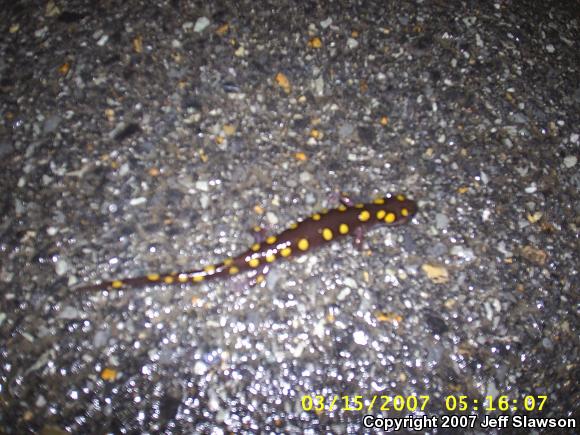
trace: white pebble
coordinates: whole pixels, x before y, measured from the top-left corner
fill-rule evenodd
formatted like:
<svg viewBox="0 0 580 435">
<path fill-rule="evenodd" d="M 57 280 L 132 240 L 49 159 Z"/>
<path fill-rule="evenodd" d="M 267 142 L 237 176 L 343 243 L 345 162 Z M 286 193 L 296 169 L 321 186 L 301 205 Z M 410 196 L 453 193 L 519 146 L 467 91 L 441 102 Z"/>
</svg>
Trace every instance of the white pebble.
<svg viewBox="0 0 580 435">
<path fill-rule="evenodd" d="M 366 346 L 368 342 L 368 338 L 366 334 L 362 331 L 358 330 L 360 331 L 356 331 L 353 335 L 354 342 L 360 345 L 365 346 Z"/>
<path fill-rule="evenodd" d="M 320 339 L 323 339 L 325 334 L 325 330 L 324 321 L 322 318 L 320 321 L 315 324 L 313 329 L 312 331 L 313 335 L 314 335 Z"/>
<path fill-rule="evenodd" d="M 535 182 L 533 182 L 529 185 L 531 186 L 526 187 L 525 190 L 526 193 L 535 193 L 537 191 L 537 187 Z"/>
<path fill-rule="evenodd" d="M 209 195 L 205 194 L 201 194 L 203 195 L 200 195 L 200 204 L 202 209 L 207 209 L 209 205 L 210 200 Z"/>
<path fill-rule="evenodd" d="M 129 165 L 128 163 L 123 163 L 119 169 L 119 176 L 124 176 L 129 173 L 130 169 Z"/>
<path fill-rule="evenodd" d="M 145 197 L 139 197 L 137 198 L 132 198 L 129 202 L 129 203 L 131 206 L 135 206 L 143 204 L 147 201 Z"/>
<path fill-rule="evenodd" d="M 475 255 L 473 250 L 471 248 L 467 248 L 462 246 L 453 246 L 450 251 L 450 254 L 463 259 L 466 261 L 471 261 L 475 259 Z"/>
<path fill-rule="evenodd" d="M 196 189 L 202 191 L 206 192 L 209 191 L 209 185 L 207 181 L 203 181 L 199 180 L 201 181 L 196 181 L 195 186 Z"/>
<path fill-rule="evenodd" d="M 66 274 L 69 268 L 69 267 L 68 263 L 64 260 L 61 259 L 56 262 L 55 267 L 56 274 L 59 276 L 62 276 Z"/>
<path fill-rule="evenodd" d="M 43 395 L 39 395 L 36 400 L 35 405 L 36 407 L 41 408 L 45 406 L 47 402 Z"/>
<path fill-rule="evenodd" d="M 571 168 L 575 166 L 577 162 L 577 157 L 572 155 L 573 156 L 566 156 L 564 159 L 564 166 L 567 168 Z"/>
<path fill-rule="evenodd" d="M 481 171 L 480 176 L 481 180 L 483 183 L 483 184 L 487 185 L 489 181 L 489 177 L 487 175 L 484 171 Z"/>
<path fill-rule="evenodd" d="M 204 17 L 200 17 L 196 22 L 194 28 L 194 32 L 199 33 L 209 26 L 210 22 L 208 18 Z"/>
<path fill-rule="evenodd" d="M 71 306 L 65 306 L 57 316 L 58 318 L 63 319 L 74 319 L 81 318 L 80 312 L 78 310 Z"/>
<path fill-rule="evenodd" d="M 266 218 L 267 222 L 271 225 L 277 225 L 279 221 L 278 217 L 272 212 L 267 212 L 266 214 Z"/>
<path fill-rule="evenodd" d="M 344 284 L 352 289 L 356 289 L 358 287 L 357 283 L 354 279 L 350 277 L 346 277 L 345 279 L 344 277 Z"/>
<path fill-rule="evenodd" d="M 312 176 L 309 172 L 305 171 L 301 173 L 300 174 L 299 178 L 301 183 L 306 183 L 312 180 Z"/>
<path fill-rule="evenodd" d="M 359 44 L 357 40 L 353 38 L 348 38 L 347 43 L 348 48 L 353 49 L 357 48 Z"/>
<path fill-rule="evenodd" d="M 333 20 L 331 19 L 333 18 L 329 17 L 328 18 L 320 22 L 321 27 L 324 29 L 325 29 L 331 25 Z"/>
<path fill-rule="evenodd" d="M 104 46 L 107 42 L 109 38 L 109 36 L 108 35 L 104 35 L 97 41 L 97 45 L 100 46 Z"/>
<path fill-rule="evenodd" d="M 204 362 L 200 361 L 197 361 L 194 365 L 193 369 L 194 373 L 195 374 L 199 376 L 204 375 L 207 370 L 207 366 Z"/>
<path fill-rule="evenodd" d="M 351 291 L 351 289 L 347 287 L 345 287 L 345 288 L 341 290 L 337 296 L 337 300 L 339 301 L 343 301 L 350 295 Z"/>
<path fill-rule="evenodd" d="M 436 227 L 439 229 L 444 229 L 448 227 L 449 223 L 449 219 L 445 214 L 441 213 L 437 213 L 435 217 L 436 217 Z"/>
</svg>

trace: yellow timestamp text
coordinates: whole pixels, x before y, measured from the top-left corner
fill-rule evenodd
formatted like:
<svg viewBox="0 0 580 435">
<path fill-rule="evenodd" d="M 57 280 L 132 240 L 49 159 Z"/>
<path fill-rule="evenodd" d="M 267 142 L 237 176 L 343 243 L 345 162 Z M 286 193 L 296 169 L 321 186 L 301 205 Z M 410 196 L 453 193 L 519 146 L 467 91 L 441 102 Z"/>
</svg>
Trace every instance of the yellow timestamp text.
<svg viewBox="0 0 580 435">
<path fill-rule="evenodd" d="M 303 411 L 310 411 L 319 412 L 326 411 L 330 412 L 335 411 L 355 412 L 360 411 L 368 412 L 377 411 L 388 411 L 403 412 L 426 411 L 431 397 L 427 395 L 411 395 L 407 396 L 399 395 L 371 395 L 367 396 L 359 395 L 324 395 L 308 394 L 301 397 L 301 403 Z M 504 395 L 494 396 L 489 395 L 484 398 L 470 398 L 465 395 L 449 395 L 441 398 L 441 406 L 436 406 L 450 412 L 460 412 L 481 411 L 490 412 L 543 411 L 548 396 L 542 395 L 528 395 L 518 399 Z"/>
<path fill-rule="evenodd" d="M 398 395 L 394 396 L 380 395 L 374 395 L 367 398 L 361 395 L 335 395 L 331 396 L 315 395 L 304 395 L 301 401 L 303 410 L 321 412 L 326 410 L 330 412 L 338 410 L 347 411 L 361 411 L 370 412 L 374 410 L 379 411 L 424 411 L 429 401 L 429 396 L 406 396 Z"/>
</svg>

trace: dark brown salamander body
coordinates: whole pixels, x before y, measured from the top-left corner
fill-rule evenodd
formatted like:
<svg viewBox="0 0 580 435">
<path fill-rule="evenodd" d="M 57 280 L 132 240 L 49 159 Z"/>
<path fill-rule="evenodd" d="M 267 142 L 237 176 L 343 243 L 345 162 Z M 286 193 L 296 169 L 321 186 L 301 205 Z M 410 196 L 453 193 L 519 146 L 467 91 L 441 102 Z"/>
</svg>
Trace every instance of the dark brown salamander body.
<svg viewBox="0 0 580 435">
<path fill-rule="evenodd" d="M 372 203 L 349 206 L 342 204 L 336 209 L 320 211 L 300 222 L 291 224 L 289 228 L 277 236 L 269 236 L 263 243 L 255 243 L 245 252 L 234 258 L 229 258 L 218 264 L 206 267 L 201 270 L 165 274 L 151 273 L 145 276 L 111 281 L 80 288 L 79 290 L 96 290 L 132 288 L 161 283 L 169 284 L 196 283 L 215 278 L 231 276 L 246 272 L 254 282 L 261 282 L 268 271 L 269 265 L 278 259 L 300 255 L 335 239 L 351 234 L 359 228 L 371 226 L 380 223 L 395 225 L 409 221 L 417 211 L 416 203 L 400 194 L 375 199 Z"/>
</svg>

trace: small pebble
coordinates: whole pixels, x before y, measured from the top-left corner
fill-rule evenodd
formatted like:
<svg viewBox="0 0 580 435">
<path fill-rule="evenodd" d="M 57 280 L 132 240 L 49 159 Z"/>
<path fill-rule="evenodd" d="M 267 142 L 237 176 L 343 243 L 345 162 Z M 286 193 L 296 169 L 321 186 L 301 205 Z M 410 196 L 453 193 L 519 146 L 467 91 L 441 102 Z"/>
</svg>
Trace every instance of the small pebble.
<svg viewBox="0 0 580 435">
<path fill-rule="evenodd" d="M 55 267 L 55 271 L 58 276 L 62 276 L 66 274 L 68 272 L 69 268 L 69 263 L 64 260 L 61 259 L 56 262 Z"/>
<path fill-rule="evenodd" d="M 357 48 L 359 44 L 357 40 L 355 39 L 350 37 L 349 39 L 348 37 L 347 44 L 348 48 L 353 49 Z"/>
<path fill-rule="evenodd" d="M 210 23 L 209 19 L 205 17 L 200 17 L 196 22 L 194 28 L 193 27 L 194 32 L 199 33 L 200 33 L 208 27 Z"/>
<path fill-rule="evenodd" d="M 572 155 L 573 156 L 566 156 L 564 159 L 564 166 L 567 168 L 571 168 L 575 166 L 577 162 L 577 157 Z"/>
<path fill-rule="evenodd" d="M 364 331 L 358 331 L 354 332 L 353 337 L 354 342 L 362 346 L 366 346 L 368 343 L 368 337 L 365 333 Z"/>
<path fill-rule="evenodd" d="M 328 18 L 320 22 L 320 26 L 324 29 L 328 28 L 332 23 L 332 21 L 333 21 L 331 17 L 328 17 Z"/>
</svg>

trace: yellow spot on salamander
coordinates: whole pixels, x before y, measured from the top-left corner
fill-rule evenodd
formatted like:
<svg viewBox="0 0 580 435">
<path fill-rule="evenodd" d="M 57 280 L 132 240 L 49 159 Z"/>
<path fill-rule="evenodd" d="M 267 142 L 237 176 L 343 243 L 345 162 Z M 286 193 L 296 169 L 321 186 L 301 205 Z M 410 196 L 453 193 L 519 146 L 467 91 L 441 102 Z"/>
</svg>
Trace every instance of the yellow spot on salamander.
<svg viewBox="0 0 580 435">
<path fill-rule="evenodd" d="M 397 196 L 396 194 L 396 199 L 399 201 L 404 201 L 406 199 L 404 195 L 402 194 L 398 194 Z"/>
<path fill-rule="evenodd" d="M 364 208 L 364 204 L 362 203 L 357 203 L 356 205 L 355 203 L 355 208 L 359 209 Z"/>
<path fill-rule="evenodd" d="M 377 219 L 381 220 L 385 217 L 386 213 L 386 211 L 384 210 L 379 210 L 376 214 Z"/>
<path fill-rule="evenodd" d="M 292 251 L 290 247 L 285 247 L 287 248 L 283 248 L 280 252 L 280 255 L 283 257 L 287 257 L 291 255 Z"/>
<path fill-rule="evenodd" d="M 290 224 L 289 227 L 291 229 L 296 229 L 298 227 L 298 223 L 294 222 Z"/>
<path fill-rule="evenodd" d="M 297 244 L 298 249 L 305 251 L 309 248 L 309 243 L 307 239 L 305 238 L 301 239 L 300 239 Z"/>
<path fill-rule="evenodd" d="M 256 268 L 260 263 L 260 262 L 258 258 L 251 258 L 248 262 L 248 264 L 251 266 L 249 267 Z"/>
<path fill-rule="evenodd" d="M 123 286 L 123 282 L 119 280 L 116 280 L 111 283 L 111 287 L 117 289 L 122 287 Z"/>
<path fill-rule="evenodd" d="M 385 216 L 384 221 L 387 223 L 392 223 L 396 220 L 396 216 L 394 213 L 390 212 Z"/>
<path fill-rule="evenodd" d="M 255 243 L 251 246 L 251 250 L 255 252 L 256 252 L 260 249 L 260 245 L 259 243 Z"/>
<path fill-rule="evenodd" d="M 347 210 L 347 206 L 346 206 L 343 204 L 342 204 L 338 206 L 338 210 L 342 212 L 346 211 Z"/>
<path fill-rule="evenodd" d="M 147 275 L 147 279 L 150 281 L 158 281 L 160 279 L 160 275 L 156 273 L 152 273 Z"/>
<path fill-rule="evenodd" d="M 339 233 L 345 235 L 343 234 L 347 234 L 349 231 L 349 227 L 348 225 L 343 223 L 339 225 Z"/>
<path fill-rule="evenodd" d="M 188 279 L 188 275 L 184 273 L 182 273 L 178 275 L 178 281 L 182 283 L 188 282 L 187 281 Z"/>
<path fill-rule="evenodd" d="M 266 240 L 266 241 L 268 244 L 272 244 L 276 242 L 277 241 L 277 237 L 275 236 L 269 236 Z"/>
<path fill-rule="evenodd" d="M 256 277 L 256 282 L 257 284 L 261 284 L 265 280 L 265 276 L 262 274 L 261 274 Z"/>
<path fill-rule="evenodd" d="M 274 261 L 275 261 L 276 257 L 275 254 L 269 253 L 271 254 L 266 255 L 265 260 L 266 258 L 266 262 L 270 263 Z"/>
<path fill-rule="evenodd" d="M 172 284 L 174 281 L 174 277 L 169 275 L 168 275 L 164 277 L 163 280 L 166 284 Z"/>
<path fill-rule="evenodd" d="M 223 263 L 224 266 L 228 267 L 232 265 L 234 261 L 232 258 L 228 258 L 224 260 Z"/>
<path fill-rule="evenodd" d="M 370 215 L 369 211 L 365 210 L 364 210 L 359 213 L 358 218 L 361 222 L 365 222 L 369 220 L 370 219 Z"/>
<path fill-rule="evenodd" d="M 204 280 L 205 278 L 206 277 L 202 274 L 201 273 L 197 274 L 192 277 L 192 281 L 195 282 L 200 282 Z"/>
<path fill-rule="evenodd" d="M 215 271 L 215 266 L 213 265 L 209 265 L 204 267 L 204 271 L 209 275 L 213 274 Z"/>
<path fill-rule="evenodd" d="M 377 205 L 383 205 L 385 203 L 385 199 L 383 198 L 377 198 L 373 200 L 373 203 Z"/>
<path fill-rule="evenodd" d="M 235 266 L 231 266 L 233 267 L 230 267 L 229 272 L 230 275 L 234 275 L 238 273 L 239 272 L 239 268 Z"/>
<path fill-rule="evenodd" d="M 322 231 L 322 236 L 324 240 L 328 241 L 332 240 L 333 236 L 332 230 L 328 228 L 324 228 Z"/>
<path fill-rule="evenodd" d="M 405 217 L 407 217 L 409 214 L 408 209 L 404 208 L 402 208 L 401 211 L 401 215 Z"/>
<path fill-rule="evenodd" d="M 318 213 L 316 213 L 312 215 L 312 219 L 315 221 L 319 221 L 321 219 L 321 215 Z"/>
</svg>

